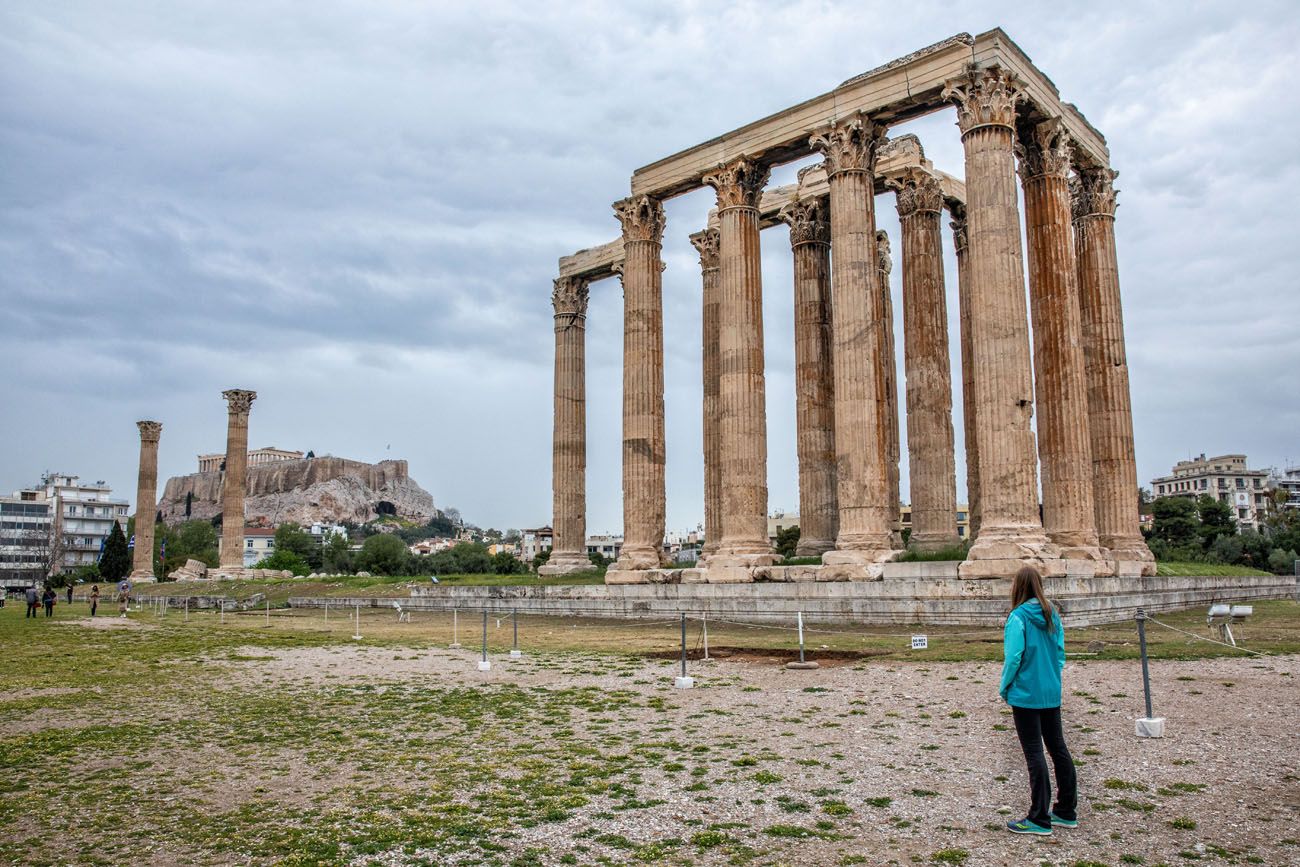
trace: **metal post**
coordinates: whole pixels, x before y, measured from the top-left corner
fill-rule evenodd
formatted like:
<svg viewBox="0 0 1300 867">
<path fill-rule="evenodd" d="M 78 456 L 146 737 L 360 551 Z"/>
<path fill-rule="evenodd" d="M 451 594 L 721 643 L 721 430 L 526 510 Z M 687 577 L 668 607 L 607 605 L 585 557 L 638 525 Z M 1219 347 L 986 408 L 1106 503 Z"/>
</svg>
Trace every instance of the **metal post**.
<svg viewBox="0 0 1300 867">
<path fill-rule="evenodd" d="M 1144 625 L 1147 616 L 1142 608 L 1137 608 L 1136 618 L 1139 637 L 1146 715 L 1147 720 L 1153 718 L 1153 713 L 1150 686 L 1148 659 Z"/>
<path fill-rule="evenodd" d="M 448 646 L 453 649 L 457 649 L 461 647 L 461 645 L 458 639 L 458 609 L 453 607 L 453 642 Z"/>
<path fill-rule="evenodd" d="M 360 629 L 359 608 L 359 603 L 357 603 L 355 609 L 355 630 L 353 638 L 355 640 L 360 640 L 362 637 Z"/>
<path fill-rule="evenodd" d="M 803 628 L 802 611 L 797 612 L 799 652 L 799 660 L 801 664 L 805 663 L 805 652 Z"/>
<path fill-rule="evenodd" d="M 328 599 L 326 599 L 324 605 L 324 620 L 328 622 L 328 614 L 329 608 Z"/>
<path fill-rule="evenodd" d="M 267 598 L 265 604 L 265 613 L 266 619 L 265 626 L 268 627 L 270 626 L 269 611 L 269 598 Z"/>
<path fill-rule="evenodd" d="M 687 675 L 687 662 L 686 639 L 686 616 L 684 612 L 681 615 L 681 675 L 684 679 Z"/>
<path fill-rule="evenodd" d="M 517 608 L 512 610 L 513 645 L 510 654 L 511 658 L 519 658 L 523 655 L 519 647 L 517 613 Z"/>
<path fill-rule="evenodd" d="M 478 664 L 478 671 L 489 671 L 492 666 L 487 656 L 487 641 L 488 619 L 488 612 L 486 608 L 483 610 L 482 623 L 482 653 L 480 662 Z"/>
<path fill-rule="evenodd" d="M 708 641 L 707 612 L 703 613 L 702 626 L 703 658 L 706 661 L 710 659 Z"/>
<path fill-rule="evenodd" d="M 819 668 L 819 664 L 815 661 L 807 661 L 805 657 L 805 644 L 802 611 L 797 611 L 797 625 L 799 649 L 799 658 L 797 662 L 793 661 L 787 663 L 785 667 L 792 670 L 813 670 Z"/>
<path fill-rule="evenodd" d="M 220 604 L 220 621 L 223 625 L 225 621 L 226 601 L 222 599 L 219 604 Z"/>
<path fill-rule="evenodd" d="M 189 600 L 188 595 L 185 599 L 185 605 L 184 618 L 185 622 L 188 622 Z"/>
</svg>

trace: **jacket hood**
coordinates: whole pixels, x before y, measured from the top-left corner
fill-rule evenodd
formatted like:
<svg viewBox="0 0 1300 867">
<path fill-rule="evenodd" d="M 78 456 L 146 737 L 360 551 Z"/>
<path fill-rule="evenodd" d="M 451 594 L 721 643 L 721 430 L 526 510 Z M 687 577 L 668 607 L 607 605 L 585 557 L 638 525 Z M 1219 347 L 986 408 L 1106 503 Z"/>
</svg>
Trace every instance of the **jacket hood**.
<svg viewBox="0 0 1300 867">
<path fill-rule="evenodd" d="M 1028 620 L 1041 629 L 1048 630 L 1048 621 L 1037 599 L 1031 599 L 1020 605 L 1016 610 L 1020 616 Z"/>
</svg>

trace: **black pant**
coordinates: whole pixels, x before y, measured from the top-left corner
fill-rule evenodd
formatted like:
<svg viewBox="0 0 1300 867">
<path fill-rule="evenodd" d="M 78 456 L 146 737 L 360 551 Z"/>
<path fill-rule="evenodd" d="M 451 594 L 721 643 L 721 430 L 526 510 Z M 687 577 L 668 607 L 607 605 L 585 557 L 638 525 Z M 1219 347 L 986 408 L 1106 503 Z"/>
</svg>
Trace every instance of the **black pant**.
<svg viewBox="0 0 1300 867">
<path fill-rule="evenodd" d="M 45 617 L 51 617 L 54 607 L 53 603 L 45 603 Z"/>
<path fill-rule="evenodd" d="M 1031 790 L 1031 805 L 1027 819 L 1043 827 L 1051 827 L 1049 805 L 1051 798 L 1051 785 L 1043 749 L 1045 743 L 1051 756 L 1057 785 L 1057 802 L 1051 809 L 1059 818 L 1072 820 L 1076 818 L 1077 800 L 1077 784 L 1075 768 L 1064 738 L 1059 707 L 1042 709 L 1011 707 L 1017 732 L 1027 763 Z"/>
<path fill-rule="evenodd" d="M 33 618 L 38 616 L 37 612 L 38 608 L 38 603 L 28 603 L 26 617 Z"/>
<path fill-rule="evenodd" d="M 97 602 L 92 600 L 90 604 L 90 616 L 96 616 L 97 606 Z"/>
</svg>

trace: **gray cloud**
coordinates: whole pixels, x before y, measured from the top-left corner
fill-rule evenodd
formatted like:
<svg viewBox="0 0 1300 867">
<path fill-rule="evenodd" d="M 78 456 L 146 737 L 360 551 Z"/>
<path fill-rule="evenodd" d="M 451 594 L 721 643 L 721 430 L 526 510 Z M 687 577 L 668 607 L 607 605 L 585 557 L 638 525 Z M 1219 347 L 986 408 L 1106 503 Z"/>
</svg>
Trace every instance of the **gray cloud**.
<svg viewBox="0 0 1300 867">
<path fill-rule="evenodd" d="M 162 473 L 188 472 L 195 453 L 223 447 L 222 387 L 256 387 L 251 440 L 371 459 L 402 455 L 435 497 L 483 523 L 515 526 L 546 521 L 550 511 L 550 283 L 558 256 L 614 238 L 611 209 L 636 167 L 831 88 L 850 76 L 958 31 L 1003 26 L 1108 137 L 1122 190 L 1118 227 L 1141 475 L 1146 480 L 1191 451 L 1245 450 L 1257 465 L 1300 459 L 1299 298 L 1290 190 L 1300 181 L 1296 123 L 1287 87 L 1300 28 L 1286 3 L 1100 10 L 1095 4 L 1066 4 L 1043 16 L 1019 3 L 988 3 L 981 19 L 955 16 L 940 2 L 913 4 L 806 2 L 583 4 L 545 9 L 523 2 L 448 4 L 276 3 L 116 3 L 111 7 L 18 1 L 0 10 L 0 300 L 8 386 L 0 419 L 0 488 L 29 484 L 42 469 L 64 469 L 133 489 L 137 417 L 163 420 Z M 710 203 L 707 190 L 668 202 L 665 286 L 670 526 L 687 527 L 701 518 L 698 264 L 685 236 L 701 226 Z M 591 529 L 620 529 L 621 292 L 615 280 L 595 285 L 588 325 Z M 796 507 L 789 258 L 784 229 L 764 233 L 771 506 Z M 961 147 L 949 112 L 910 123 L 939 167 L 961 174 Z M 891 199 L 880 198 L 880 225 L 896 232 Z"/>
</svg>

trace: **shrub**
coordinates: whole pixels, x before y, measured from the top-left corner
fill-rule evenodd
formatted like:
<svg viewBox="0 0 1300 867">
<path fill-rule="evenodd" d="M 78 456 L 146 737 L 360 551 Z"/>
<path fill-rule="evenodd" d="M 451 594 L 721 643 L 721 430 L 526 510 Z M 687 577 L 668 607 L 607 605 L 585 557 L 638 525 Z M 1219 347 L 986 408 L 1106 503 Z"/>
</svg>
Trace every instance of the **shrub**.
<svg viewBox="0 0 1300 867">
<path fill-rule="evenodd" d="M 257 563 L 252 567 L 257 569 L 286 570 L 290 571 L 296 576 L 306 576 L 310 570 L 308 563 L 300 556 L 292 551 L 278 549 L 267 557 Z"/>
</svg>

